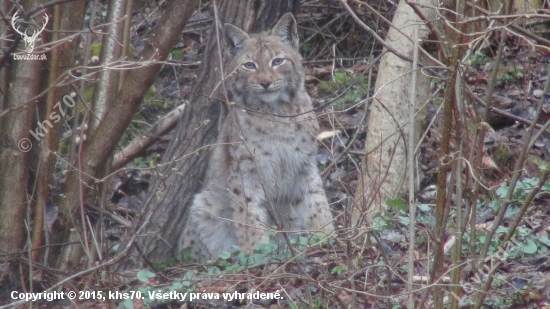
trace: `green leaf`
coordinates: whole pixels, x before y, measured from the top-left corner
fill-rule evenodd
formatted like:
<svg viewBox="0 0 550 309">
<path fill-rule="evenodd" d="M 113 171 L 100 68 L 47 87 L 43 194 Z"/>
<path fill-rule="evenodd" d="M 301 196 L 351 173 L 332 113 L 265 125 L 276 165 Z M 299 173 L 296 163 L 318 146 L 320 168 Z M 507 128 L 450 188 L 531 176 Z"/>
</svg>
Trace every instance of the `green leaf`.
<svg viewBox="0 0 550 309">
<path fill-rule="evenodd" d="M 291 239 L 291 243 L 297 245 L 297 247 L 306 246 L 308 242 L 308 238 L 303 236 L 301 236 Z"/>
<path fill-rule="evenodd" d="M 395 208 L 399 210 L 406 211 L 408 210 L 408 205 L 404 203 L 401 199 L 388 199 L 387 201 L 386 199 L 386 204 L 390 207 L 391 207 Z"/>
<path fill-rule="evenodd" d="M 184 277 L 184 279 L 189 280 L 190 280 L 194 277 L 195 271 L 187 271 Z"/>
<path fill-rule="evenodd" d="M 183 263 L 190 263 L 194 261 L 194 259 L 191 251 L 187 249 L 183 249 L 181 253 L 181 258 Z"/>
<path fill-rule="evenodd" d="M 179 261 L 175 258 L 170 258 L 166 260 L 166 265 L 168 266 L 172 266 L 176 265 Z"/>
<path fill-rule="evenodd" d="M 170 289 L 173 291 L 181 289 L 183 286 L 184 285 L 180 282 L 176 282 L 178 281 L 175 282 L 172 284 Z"/>
<path fill-rule="evenodd" d="M 173 50 L 172 53 L 174 57 L 178 58 L 182 56 L 182 51 L 180 50 Z"/>
<path fill-rule="evenodd" d="M 535 242 L 531 239 L 528 239 L 528 240 L 520 245 L 520 250 L 525 253 L 531 254 L 537 252 L 538 247 Z"/>
<path fill-rule="evenodd" d="M 425 204 L 419 204 L 418 203 L 417 208 L 420 210 L 424 212 L 428 212 L 432 209 L 431 208 L 429 205 Z"/>
<path fill-rule="evenodd" d="M 530 235 L 532 233 L 531 229 L 528 228 L 524 226 L 521 226 L 517 228 L 517 232 L 519 236 L 524 237 Z"/>
<path fill-rule="evenodd" d="M 550 246 L 550 239 L 548 237 L 544 236 L 538 236 L 538 239 L 539 241 L 547 246 Z"/>
<path fill-rule="evenodd" d="M 140 270 L 137 274 L 137 279 L 142 282 L 147 283 L 149 280 L 149 278 L 152 278 L 156 276 L 155 274 L 150 271 L 146 269 L 142 269 L 144 270 Z"/>
<path fill-rule="evenodd" d="M 147 304 L 152 302 L 153 301 L 149 296 L 148 292 L 152 290 L 152 288 L 148 286 L 149 287 L 138 287 L 137 289 L 141 294 L 141 299 L 143 299 L 144 303 Z"/>
<path fill-rule="evenodd" d="M 154 262 L 153 264 L 153 268 L 161 271 L 166 269 L 166 264 L 162 263 Z"/>
<path fill-rule="evenodd" d="M 97 42 L 92 44 L 90 50 L 91 56 L 99 56 L 101 52 L 101 43 Z"/>
<path fill-rule="evenodd" d="M 520 208 L 518 207 L 510 206 L 512 207 L 508 207 L 506 211 L 505 216 L 513 216 L 519 213 L 520 212 Z"/>
<path fill-rule="evenodd" d="M 508 229 L 508 228 L 503 226 L 499 226 L 496 231 L 495 233 L 498 234 L 503 234 L 507 233 Z"/>
<path fill-rule="evenodd" d="M 504 198 L 506 195 L 508 191 L 508 188 L 506 186 L 502 186 L 496 190 L 496 194 L 501 198 Z"/>
<path fill-rule="evenodd" d="M 272 241 L 266 244 L 257 244 L 255 247 L 255 252 L 258 252 L 256 253 L 266 255 L 269 254 L 274 251 L 278 248 L 277 244 Z"/>
<path fill-rule="evenodd" d="M 129 309 L 133 309 L 134 308 L 133 305 L 133 301 L 130 299 L 125 299 L 124 301 L 120 303 L 119 308 Z"/>
<path fill-rule="evenodd" d="M 209 267 L 207 270 L 207 273 L 212 275 L 216 274 L 220 274 L 221 272 L 221 271 L 218 267 L 214 266 L 213 267 Z"/>
<path fill-rule="evenodd" d="M 265 255 L 261 254 L 254 254 L 253 256 L 254 260 L 254 264 L 257 265 L 262 264 L 266 264 L 268 260 L 267 259 Z"/>
<path fill-rule="evenodd" d="M 343 265 L 337 265 L 331 270 L 331 274 L 338 275 L 339 275 L 346 271 L 347 269 L 347 267 Z"/>
<path fill-rule="evenodd" d="M 405 225 L 409 225 L 410 224 L 410 220 L 409 217 L 403 216 L 397 216 L 398 221 Z"/>
</svg>

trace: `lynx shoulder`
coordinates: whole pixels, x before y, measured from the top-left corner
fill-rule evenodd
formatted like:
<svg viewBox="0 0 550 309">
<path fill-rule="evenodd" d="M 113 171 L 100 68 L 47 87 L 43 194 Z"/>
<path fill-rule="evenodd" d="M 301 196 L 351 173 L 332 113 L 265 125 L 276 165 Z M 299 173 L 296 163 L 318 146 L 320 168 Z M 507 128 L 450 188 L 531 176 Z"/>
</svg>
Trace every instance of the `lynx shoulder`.
<svg viewBox="0 0 550 309">
<path fill-rule="evenodd" d="M 195 257 L 201 259 L 219 256 L 223 251 L 231 251 L 233 245 L 239 245 L 245 253 L 252 253 L 255 244 L 269 242 L 268 229 L 278 234 L 308 231 L 321 231 L 329 233 L 333 230 L 332 217 L 316 163 L 317 145 L 315 136 L 319 128 L 310 98 L 305 89 L 304 82 L 305 76 L 300 57 L 296 21 L 289 12 L 269 31 L 258 34 L 249 34 L 230 24 L 224 25 L 224 35 L 227 42 L 228 68 L 225 82 L 231 102 L 228 115 L 219 133 L 218 141 L 213 150 L 202 191 L 195 196 L 178 249 L 191 249 Z"/>
</svg>

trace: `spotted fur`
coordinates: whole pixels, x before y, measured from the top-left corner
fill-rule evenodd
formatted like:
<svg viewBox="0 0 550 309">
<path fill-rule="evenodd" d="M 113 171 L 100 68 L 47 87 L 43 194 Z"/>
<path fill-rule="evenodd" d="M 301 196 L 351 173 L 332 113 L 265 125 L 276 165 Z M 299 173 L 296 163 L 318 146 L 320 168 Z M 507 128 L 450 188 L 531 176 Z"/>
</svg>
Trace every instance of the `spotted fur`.
<svg viewBox="0 0 550 309">
<path fill-rule="evenodd" d="M 232 105 L 211 157 L 203 190 L 195 198 L 190 210 L 189 218 L 179 244 L 179 249 L 190 249 L 198 260 L 219 256 L 222 252 L 231 250 L 233 245 L 240 245 L 244 252 L 251 253 L 255 244 L 268 242 L 269 238 L 265 231 L 289 232 L 318 231 L 329 233 L 333 230 L 332 217 L 316 164 L 317 144 L 315 136 L 319 129 L 310 98 L 305 89 L 304 82 L 305 77 L 298 48 L 296 21 L 289 12 L 270 31 L 250 35 L 232 25 L 226 24 L 224 28 L 229 58 L 228 75 L 225 80 Z"/>
</svg>

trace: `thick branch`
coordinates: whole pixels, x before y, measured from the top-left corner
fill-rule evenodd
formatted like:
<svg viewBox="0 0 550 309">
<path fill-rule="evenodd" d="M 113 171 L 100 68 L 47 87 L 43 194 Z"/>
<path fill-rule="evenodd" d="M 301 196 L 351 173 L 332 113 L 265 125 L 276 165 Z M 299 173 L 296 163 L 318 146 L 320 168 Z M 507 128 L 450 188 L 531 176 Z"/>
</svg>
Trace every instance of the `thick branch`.
<svg viewBox="0 0 550 309">
<path fill-rule="evenodd" d="M 85 197 L 89 187 L 93 185 L 94 178 L 102 178 L 105 165 L 138 108 L 147 91 L 153 83 L 161 66 L 158 61 L 164 61 L 179 38 L 181 32 L 197 6 L 199 0 L 175 0 L 171 5 L 153 30 L 150 38 L 140 56 L 140 60 L 149 61 L 149 65 L 134 69 L 129 72 L 118 94 L 112 107 L 102 120 L 85 145 L 83 153 L 77 160 L 82 160 L 82 171 L 72 170 L 68 175 L 60 202 L 60 222 L 65 235 L 68 235 L 69 228 L 78 226 L 78 219 L 76 215 L 79 209 L 81 194 Z"/>
</svg>

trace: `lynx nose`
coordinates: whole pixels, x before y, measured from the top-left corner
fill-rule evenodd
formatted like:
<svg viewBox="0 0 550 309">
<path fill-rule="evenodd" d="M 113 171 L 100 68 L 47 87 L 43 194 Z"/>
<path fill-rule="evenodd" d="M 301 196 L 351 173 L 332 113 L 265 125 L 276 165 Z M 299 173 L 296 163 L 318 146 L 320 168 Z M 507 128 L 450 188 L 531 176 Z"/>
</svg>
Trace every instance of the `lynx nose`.
<svg viewBox="0 0 550 309">
<path fill-rule="evenodd" d="M 264 89 L 267 89 L 271 84 L 271 82 L 267 81 L 261 81 L 260 84 Z"/>
</svg>

